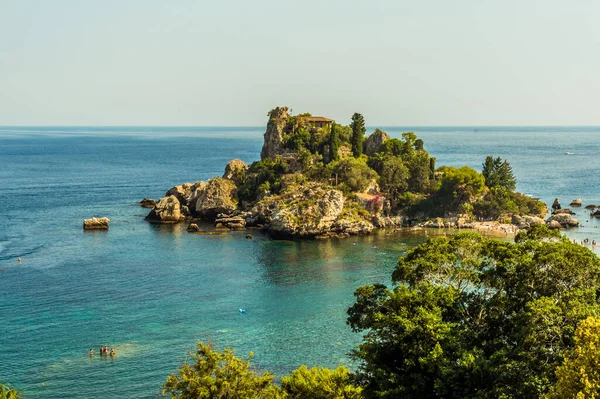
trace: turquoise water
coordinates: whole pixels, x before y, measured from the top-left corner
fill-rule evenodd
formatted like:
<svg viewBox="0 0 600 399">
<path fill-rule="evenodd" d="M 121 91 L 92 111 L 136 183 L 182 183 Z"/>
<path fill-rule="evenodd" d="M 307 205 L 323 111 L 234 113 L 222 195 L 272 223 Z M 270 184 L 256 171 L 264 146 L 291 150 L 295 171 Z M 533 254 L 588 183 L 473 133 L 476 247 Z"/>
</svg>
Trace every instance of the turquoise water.
<svg viewBox="0 0 600 399">
<path fill-rule="evenodd" d="M 244 354 L 254 350 L 256 364 L 281 376 L 302 364 L 330 366 L 341 364 L 352 366 L 346 355 L 360 339 L 345 324 L 345 310 L 352 304 L 354 288 L 364 284 L 388 281 L 398 255 L 424 238 L 405 234 L 385 234 L 330 241 L 272 241 L 255 232 L 255 240 L 246 240 L 242 232 L 208 236 L 188 234 L 179 226 L 154 226 L 142 220 L 147 211 L 134 205 L 144 196 L 159 198 L 169 187 L 187 181 L 203 180 L 221 174 L 227 160 L 236 157 L 250 163 L 259 157 L 264 128 L 78 128 L 0 127 L 0 269 L 0 378 L 19 388 L 30 398 L 111 398 L 116 397 L 149 398 L 158 396 L 161 384 L 198 340 L 210 340 L 220 347 L 229 346 Z M 426 147 L 438 160 L 438 164 L 479 166 L 489 153 L 508 158 L 519 180 L 518 189 L 549 202 L 557 195 L 564 204 L 579 196 L 586 203 L 600 203 L 597 172 L 600 128 L 385 128 L 394 136 L 411 129 L 425 140 Z M 83 233 L 81 219 L 92 216 L 109 216 L 112 225 L 108 232 Z M 579 211 L 584 227 L 567 233 L 573 237 L 599 240 L 598 223 Z M 105 344 L 117 349 L 115 360 L 87 356 L 89 349 Z"/>
</svg>

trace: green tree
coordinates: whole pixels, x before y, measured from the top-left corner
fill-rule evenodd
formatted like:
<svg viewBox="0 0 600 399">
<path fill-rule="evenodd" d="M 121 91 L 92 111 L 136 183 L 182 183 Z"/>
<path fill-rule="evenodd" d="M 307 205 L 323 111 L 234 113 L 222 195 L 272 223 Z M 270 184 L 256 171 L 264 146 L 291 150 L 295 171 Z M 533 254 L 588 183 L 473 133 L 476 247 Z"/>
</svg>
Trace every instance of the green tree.
<svg viewBox="0 0 600 399">
<path fill-rule="evenodd" d="M 293 371 L 291 375 L 282 377 L 281 382 L 281 386 L 286 395 L 286 398 L 293 399 L 362 399 L 362 389 L 352 384 L 349 370 L 342 366 L 332 370 L 325 368 L 308 368 L 304 365 Z"/>
<path fill-rule="evenodd" d="M 536 226 L 526 233 L 519 234 L 515 243 L 502 242 L 471 233 L 430 239 L 411 250 L 398 261 L 398 265 L 392 276 L 393 286 L 376 285 L 361 287 L 355 292 L 356 302 L 349 310 L 348 322 L 354 331 L 366 334 L 354 355 L 361 361 L 357 376 L 366 398 L 536 398 L 549 392 L 556 383 L 555 369 L 574 345 L 573 333 L 582 319 L 600 312 L 596 294 L 600 289 L 600 259 L 587 249 L 575 244 L 543 226 Z"/>
<path fill-rule="evenodd" d="M 10 388 L 4 384 L 0 384 L 0 399 L 20 399 L 23 397 L 14 389 Z"/>
<path fill-rule="evenodd" d="M 273 384 L 274 376 L 269 373 L 259 373 L 250 369 L 250 360 L 254 354 L 250 353 L 246 359 L 237 358 L 232 350 L 226 349 L 222 352 L 214 351 L 212 346 L 199 342 L 196 353 L 190 354 L 192 363 L 184 362 L 182 366 L 177 373 L 169 375 L 164 386 L 163 395 L 175 399 L 253 399 L 257 398 L 270 399 L 282 398 L 279 388 Z"/>
<path fill-rule="evenodd" d="M 362 192 L 368 185 L 371 181 L 377 177 L 376 172 L 367 166 L 365 157 L 357 158 L 347 157 L 331 163 L 327 166 L 333 176 L 337 176 L 337 180 L 344 191 L 351 192 Z"/>
<path fill-rule="evenodd" d="M 329 139 L 329 162 L 335 161 L 339 159 L 339 153 L 340 141 L 338 136 L 338 132 L 336 130 L 336 124 L 337 123 L 333 122 L 331 128 Z"/>
<path fill-rule="evenodd" d="M 364 135 L 366 131 L 364 117 L 358 113 L 354 113 L 352 117 L 352 121 L 350 125 L 352 132 L 351 144 L 352 148 L 353 155 L 356 159 L 361 156 L 363 152 L 363 145 Z"/>
<path fill-rule="evenodd" d="M 550 399 L 589 399 L 600 398 L 600 318 L 589 317 L 581 322 L 575 333 L 575 347 L 570 350 L 565 357 L 562 365 L 557 368 L 556 372 L 557 380 L 556 389 L 550 394 L 544 397 Z"/>
<path fill-rule="evenodd" d="M 408 180 L 410 176 L 409 171 L 400 157 L 385 157 L 382 163 L 380 171 L 380 178 L 379 183 L 382 190 L 388 193 L 392 201 L 395 202 L 396 198 L 404 191 L 408 188 Z"/>
<path fill-rule="evenodd" d="M 486 186 L 490 188 L 500 187 L 511 192 L 515 190 L 516 186 L 516 179 L 509 163 L 505 160 L 503 161 L 500 157 L 494 158 L 491 156 L 487 156 L 482 166 L 482 174 L 484 177 Z"/>
<path fill-rule="evenodd" d="M 470 202 L 483 193 L 485 188 L 484 179 L 482 175 L 470 167 L 464 166 L 460 168 L 452 167 L 442 167 L 437 170 L 444 176 L 441 179 L 440 186 L 435 196 L 435 200 L 442 207 L 444 211 L 456 211 L 462 202 Z"/>
</svg>

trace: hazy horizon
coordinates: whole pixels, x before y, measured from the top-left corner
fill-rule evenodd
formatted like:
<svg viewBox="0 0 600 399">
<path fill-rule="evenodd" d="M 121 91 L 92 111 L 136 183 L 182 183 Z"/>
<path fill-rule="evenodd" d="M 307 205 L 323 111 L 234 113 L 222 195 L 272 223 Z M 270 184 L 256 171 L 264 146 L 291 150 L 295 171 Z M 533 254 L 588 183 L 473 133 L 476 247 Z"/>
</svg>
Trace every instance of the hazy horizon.
<svg viewBox="0 0 600 399">
<path fill-rule="evenodd" d="M 0 2 L 0 126 L 265 126 L 269 109 L 286 104 L 295 111 L 327 116 L 347 125 L 353 112 L 362 112 L 369 126 L 600 126 L 596 103 L 600 87 L 600 54 L 594 50 L 600 43 L 600 27 L 595 20 L 600 13 L 600 3 L 586 0 L 568 4 L 557 0 L 487 1 L 482 2 L 430 0 L 422 2 L 381 0 L 368 2 L 332 0 L 324 4 L 315 0 L 282 3 L 271 0 L 215 2 L 200 1 L 114 0 L 80 2 L 73 0 Z"/>
</svg>

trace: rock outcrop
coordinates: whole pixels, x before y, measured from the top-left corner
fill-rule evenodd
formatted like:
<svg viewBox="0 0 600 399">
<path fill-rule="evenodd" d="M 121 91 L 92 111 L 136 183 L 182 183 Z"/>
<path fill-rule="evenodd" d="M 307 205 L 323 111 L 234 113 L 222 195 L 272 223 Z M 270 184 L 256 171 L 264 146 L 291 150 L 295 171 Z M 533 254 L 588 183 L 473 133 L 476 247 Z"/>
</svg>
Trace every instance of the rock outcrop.
<svg viewBox="0 0 600 399">
<path fill-rule="evenodd" d="M 261 152 L 261 160 L 268 158 L 273 158 L 284 153 L 285 151 L 283 140 L 283 132 L 289 117 L 287 107 L 277 107 L 270 112 L 266 130 L 264 137 L 264 143 Z"/>
<path fill-rule="evenodd" d="M 139 202 L 138 205 L 139 206 L 146 208 L 153 208 L 157 202 L 152 199 L 148 198 L 145 198 Z"/>
<path fill-rule="evenodd" d="M 190 183 L 183 183 L 183 184 L 175 186 L 170 189 L 166 192 L 165 197 L 174 196 L 176 197 L 180 204 L 186 204 L 188 199 L 192 193 L 192 189 L 193 185 Z"/>
<path fill-rule="evenodd" d="M 585 206 L 585 209 L 592 210 L 596 209 L 597 208 L 599 207 L 593 204 L 588 204 L 590 205 Z"/>
<path fill-rule="evenodd" d="M 559 199 L 557 198 L 556 197 L 553 203 L 551 208 L 555 211 L 559 209 L 561 209 L 561 205 Z"/>
<path fill-rule="evenodd" d="M 384 131 L 377 129 L 365 140 L 364 147 L 364 152 L 369 156 L 374 155 L 385 141 L 389 140 L 390 138 Z"/>
<path fill-rule="evenodd" d="M 181 211 L 181 204 L 175 195 L 170 195 L 170 196 L 162 198 L 157 202 L 155 206 L 146 217 L 147 220 L 158 223 L 177 223 L 185 219 Z"/>
<path fill-rule="evenodd" d="M 203 218 L 210 219 L 215 219 L 218 214 L 232 214 L 237 208 L 237 196 L 235 183 L 230 180 L 219 178 L 215 178 L 208 181 L 205 187 L 199 192 L 195 206 L 195 214 Z"/>
<path fill-rule="evenodd" d="M 554 215 L 563 214 L 573 215 L 576 213 L 569 208 L 561 208 L 563 209 L 558 209 L 553 212 L 552 214 Z"/>
<path fill-rule="evenodd" d="M 582 199 L 577 199 L 573 200 L 570 204 L 570 206 L 577 207 L 581 207 L 582 205 Z"/>
<path fill-rule="evenodd" d="M 563 227 L 575 227 L 579 225 L 579 221 L 572 216 L 573 215 L 562 213 L 558 213 L 560 214 L 555 214 L 551 216 L 546 220 L 546 224 L 550 227 L 556 224 L 551 222 L 557 222 Z"/>
<path fill-rule="evenodd" d="M 195 182 L 191 189 L 191 194 L 187 200 L 187 206 L 191 214 L 195 214 L 196 210 L 196 204 L 203 191 L 209 183 L 203 181 Z"/>
<path fill-rule="evenodd" d="M 246 225 L 246 220 L 243 216 L 238 216 L 218 215 L 215 221 L 215 226 L 217 229 L 222 228 L 233 230 L 245 229 Z"/>
<path fill-rule="evenodd" d="M 534 216 L 527 216 L 529 215 L 523 216 L 513 215 L 512 218 L 512 224 L 518 226 L 520 230 L 521 229 L 527 229 L 531 227 L 533 225 L 543 224 L 546 222 L 542 218 Z"/>
<path fill-rule="evenodd" d="M 305 237 L 313 237 L 330 232 L 334 223 L 344 207 L 344 194 L 338 190 L 327 188 L 317 183 L 308 183 L 302 186 L 290 186 L 279 195 L 266 198 L 259 202 L 253 211 L 258 217 L 268 223 L 268 230 L 271 235 L 276 238 Z"/>
<path fill-rule="evenodd" d="M 232 159 L 226 166 L 222 178 L 225 179 L 234 181 L 236 185 L 238 185 L 248 169 L 248 165 L 244 162 L 238 159 Z"/>
<path fill-rule="evenodd" d="M 105 230 L 109 228 L 110 219 L 103 217 L 101 218 L 95 218 L 85 219 L 83 222 L 83 229 L 86 230 Z"/>
<path fill-rule="evenodd" d="M 190 223 L 186 229 L 187 231 L 192 233 L 199 232 L 201 231 L 199 226 L 197 224 L 193 223 Z"/>
</svg>

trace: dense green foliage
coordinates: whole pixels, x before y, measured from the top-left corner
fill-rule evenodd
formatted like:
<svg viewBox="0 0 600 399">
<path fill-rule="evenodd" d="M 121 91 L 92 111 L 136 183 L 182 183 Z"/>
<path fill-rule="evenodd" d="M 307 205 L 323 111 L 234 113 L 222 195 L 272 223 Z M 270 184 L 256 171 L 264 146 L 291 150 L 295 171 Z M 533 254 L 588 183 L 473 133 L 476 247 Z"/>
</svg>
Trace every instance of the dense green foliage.
<svg viewBox="0 0 600 399">
<path fill-rule="evenodd" d="M 491 156 L 487 156 L 482 166 L 482 174 L 485 180 L 486 186 L 490 188 L 502 188 L 508 191 L 514 191 L 516 186 L 516 179 L 509 163 L 505 160 L 503 161 L 500 157 L 494 158 Z"/>
<path fill-rule="evenodd" d="M 364 118 L 360 113 L 354 113 L 352 117 L 352 121 L 350 125 L 352 132 L 351 145 L 353 156 L 356 158 L 360 157 L 363 151 L 363 145 L 364 135 L 366 130 Z"/>
<path fill-rule="evenodd" d="M 352 384 L 349 370 L 342 366 L 332 370 L 325 368 L 312 368 L 308 369 L 305 365 L 293 371 L 291 375 L 282 377 L 281 382 L 281 386 L 282 390 L 285 394 L 284 398 L 297 399 L 315 399 L 319 398 L 330 399 L 358 399 L 362 398 L 362 389 Z"/>
<path fill-rule="evenodd" d="M 338 187 L 347 192 L 359 192 L 364 190 L 368 185 L 377 175 L 367 164 L 365 157 L 357 158 L 347 157 L 338 161 L 332 162 L 327 166 L 338 183 Z"/>
<path fill-rule="evenodd" d="M 558 380 L 555 389 L 549 394 L 544 396 L 544 399 L 575 399 L 600 398 L 600 319 L 593 317 L 589 317 L 582 321 L 575 333 L 575 346 L 566 355 L 563 364 L 557 368 L 556 375 Z"/>
<path fill-rule="evenodd" d="M 357 376 L 367 398 L 535 398 L 551 390 L 556 381 L 555 369 L 573 346 L 573 333 L 582 319 L 600 312 L 597 295 L 600 289 L 600 260 L 589 250 L 573 243 L 543 226 L 536 226 L 527 233 L 519 233 L 514 244 L 488 239 L 474 233 L 459 234 L 450 238 L 434 238 L 413 249 L 400 259 L 393 275 L 393 288 L 378 284 L 361 287 L 355 292 L 356 302 L 349 310 L 349 323 L 354 330 L 365 332 L 364 339 L 354 355 L 362 362 Z"/>
<path fill-rule="evenodd" d="M 329 161 L 337 161 L 339 158 L 339 151 L 340 143 L 339 134 L 336 128 L 337 126 L 335 122 L 331 125 L 331 129 L 329 139 Z"/>
<path fill-rule="evenodd" d="M 10 388 L 4 384 L 0 384 L 0 399 L 21 399 L 22 397 L 19 393 L 19 392 L 14 389 Z"/>
<path fill-rule="evenodd" d="M 374 193 L 388 200 L 391 206 L 385 212 L 407 215 L 410 220 L 418 221 L 428 218 L 460 215 L 467 218 L 502 219 L 515 215 L 528 215 L 545 216 L 546 208 L 543 203 L 515 192 L 516 180 L 510 164 L 498 157 L 488 156 L 483 163 L 482 174 L 469 167 L 436 167 L 436 160 L 424 149 L 424 142 L 411 132 L 402 133 L 401 138 L 384 139 L 378 149 L 369 148 L 369 157 L 363 154 L 365 119 L 360 113 L 354 113 L 348 126 L 335 123 L 318 127 L 308 122 L 305 114 L 290 116 L 285 120 L 282 139 L 285 150 L 296 155 L 296 160 L 286 154 L 286 162 L 279 158 L 270 161 L 266 159 L 252 165 L 246 176 L 238 177 L 239 198 L 244 201 L 253 201 L 269 194 L 277 194 L 281 187 L 282 174 L 301 173 L 310 181 L 314 181 L 337 187 L 346 193 L 363 191 L 366 187 L 374 188 L 373 180 L 379 184 L 380 192 Z M 386 132 L 375 129 L 376 137 L 387 137 Z"/>
<path fill-rule="evenodd" d="M 252 353 L 245 359 L 236 358 L 234 351 L 227 349 L 221 352 L 215 350 L 209 345 L 199 342 L 196 353 L 191 354 L 191 362 L 184 362 L 178 372 L 168 376 L 167 380 L 163 387 L 163 396 L 175 399 L 324 399 L 361 399 L 361 388 L 353 385 L 350 376 L 349 370 L 341 366 L 333 370 L 322 368 L 313 368 L 309 369 L 303 366 L 293 371 L 291 375 L 282 377 L 280 387 L 274 383 L 274 376 L 269 373 L 261 373 L 251 369 L 250 361 Z"/>
</svg>

